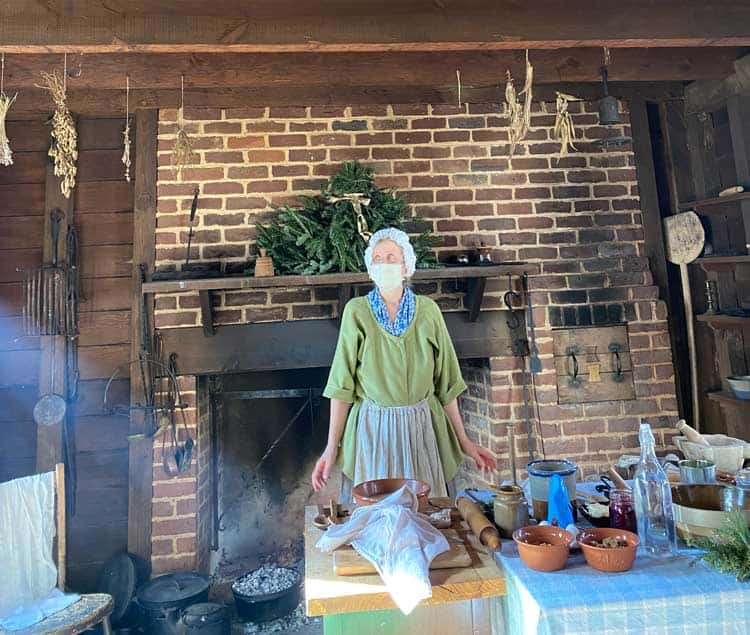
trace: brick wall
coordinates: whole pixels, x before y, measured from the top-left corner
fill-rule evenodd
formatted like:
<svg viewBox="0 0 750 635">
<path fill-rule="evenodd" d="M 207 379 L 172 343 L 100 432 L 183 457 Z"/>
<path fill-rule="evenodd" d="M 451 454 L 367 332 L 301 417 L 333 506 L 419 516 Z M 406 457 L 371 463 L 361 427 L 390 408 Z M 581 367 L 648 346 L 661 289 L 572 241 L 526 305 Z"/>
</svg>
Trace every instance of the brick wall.
<svg viewBox="0 0 750 635">
<path fill-rule="evenodd" d="M 603 137 L 630 134 L 627 123 L 608 130 L 597 125 L 596 104 L 574 103 L 570 105 L 580 142 L 568 157 L 557 158 L 558 145 L 551 139 L 555 105 L 539 103 L 534 106 L 531 130 L 509 165 L 506 120 L 497 104 L 455 106 L 403 105 L 338 108 L 334 107 L 260 108 L 185 111 L 185 120 L 199 161 L 178 179 L 170 164 L 178 112 L 164 109 L 160 114 L 157 237 L 157 267 L 162 270 L 178 269 L 185 256 L 188 214 L 195 186 L 201 193 L 191 259 L 241 270 L 255 255 L 255 224 L 269 219 L 275 206 L 295 203 L 297 194 L 314 194 L 344 160 L 358 159 L 373 167 L 379 184 L 397 189 L 411 203 L 413 211 L 444 240 L 437 254 L 442 259 L 482 243 L 491 247 L 493 260 L 525 260 L 540 263 L 541 274 L 530 279 L 537 336 L 544 371 L 535 377 L 534 413 L 547 456 L 571 458 L 588 474 L 609 464 L 621 454 L 637 451 L 637 429 L 641 416 L 652 422 L 659 442 L 676 406 L 666 310 L 653 284 L 644 250 L 634 158 L 629 147 L 604 154 L 595 142 Z M 581 405 L 558 405 L 552 354 L 553 327 L 624 322 L 628 324 L 637 399 Z M 470 436 L 494 450 L 507 467 L 506 425 L 515 424 L 520 467 L 527 455 L 520 360 L 509 355 L 463 366 L 470 389 L 460 402 Z M 336 289 L 315 288 L 214 294 L 217 323 L 335 317 Z M 159 329 L 200 325 L 198 295 L 176 294 L 156 297 L 156 321 Z M 435 298 L 445 310 L 461 309 L 461 284 L 451 281 L 421 285 L 417 290 Z M 500 308 L 506 280 L 489 281 L 484 307 Z M 183 564 L 180 537 L 170 541 L 168 558 L 173 567 Z M 164 548 L 155 519 L 153 545 Z M 163 484 L 181 490 L 186 479 Z M 460 477 L 475 477 L 468 465 Z"/>
</svg>

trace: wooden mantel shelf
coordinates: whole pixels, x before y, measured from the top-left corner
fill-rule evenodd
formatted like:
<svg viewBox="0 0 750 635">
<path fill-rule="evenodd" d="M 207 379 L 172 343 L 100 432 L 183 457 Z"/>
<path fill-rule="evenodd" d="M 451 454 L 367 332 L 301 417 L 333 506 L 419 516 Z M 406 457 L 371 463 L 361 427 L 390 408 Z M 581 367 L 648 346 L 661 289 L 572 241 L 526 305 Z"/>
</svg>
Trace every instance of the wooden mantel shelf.
<svg viewBox="0 0 750 635">
<path fill-rule="evenodd" d="M 344 304 L 352 297 L 352 286 L 370 282 L 367 273 L 334 273 L 308 276 L 300 275 L 263 277 L 245 276 L 214 278 L 175 280 L 164 280 L 142 283 L 142 293 L 172 293 L 199 292 L 204 333 L 209 336 L 214 334 L 211 293 L 217 291 L 274 288 L 290 288 L 324 286 L 339 286 L 339 308 L 342 309 Z M 476 321 L 480 311 L 487 278 L 507 276 L 533 275 L 539 273 L 539 265 L 534 263 L 515 262 L 511 263 L 479 266 L 449 267 L 437 269 L 418 269 L 411 280 L 424 281 L 447 279 L 467 279 L 467 286 L 465 301 L 470 321 Z"/>
</svg>

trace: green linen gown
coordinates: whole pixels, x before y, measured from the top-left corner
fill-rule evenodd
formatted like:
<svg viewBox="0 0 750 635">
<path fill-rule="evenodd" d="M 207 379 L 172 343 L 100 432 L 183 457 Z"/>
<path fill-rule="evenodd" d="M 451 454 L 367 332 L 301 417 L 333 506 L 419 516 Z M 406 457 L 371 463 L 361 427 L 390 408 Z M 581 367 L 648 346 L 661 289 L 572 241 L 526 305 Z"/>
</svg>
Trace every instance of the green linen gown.
<svg viewBox="0 0 750 635">
<path fill-rule="evenodd" d="M 414 319 L 402 336 L 391 335 L 378 323 L 366 297 L 354 298 L 347 303 L 343 313 L 338 341 L 324 396 L 352 404 L 345 426 L 338 453 L 337 463 L 348 478 L 353 480 L 355 469 L 358 415 L 363 399 L 382 406 L 410 406 L 427 399 L 440 457 L 446 481 L 453 479 L 464 456 L 454 430 L 443 408 L 466 389 L 455 352 L 440 309 L 431 298 L 417 295 Z"/>
</svg>

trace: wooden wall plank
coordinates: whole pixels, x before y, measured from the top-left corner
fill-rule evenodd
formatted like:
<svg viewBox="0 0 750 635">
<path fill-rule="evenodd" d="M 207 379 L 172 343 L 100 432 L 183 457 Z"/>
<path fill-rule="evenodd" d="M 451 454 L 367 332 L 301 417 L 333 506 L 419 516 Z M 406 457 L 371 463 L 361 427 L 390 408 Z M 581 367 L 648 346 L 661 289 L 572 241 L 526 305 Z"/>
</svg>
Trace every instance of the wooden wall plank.
<svg viewBox="0 0 750 635">
<path fill-rule="evenodd" d="M 157 192 L 157 154 L 158 112 L 154 110 L 139 110 L 136 114 L 134 218 L 131 312 L 131 338 L 130 359 L 136 359 L 142 347 L 142 314 L 143 306 L 140 289 L 142 265 L 149 275 L 153 272 L 155 252 L 155 235 Z M 152 444 L 148 442 L 130 445 L 129 457 L 128 550 L 147 562 L 151 561 L 151 552 Z M 141 412 L 131 411 L 130 434 L 145 432 L 145 422 Z M 141 400 L 142 389 L 137 381 L 131 381 L 131 404 Z M 149 318 L 153 326 L 153 310 L 151 306 Z"/>
<path fill-rule="evenodd" d="M 84 346 L 79 348 L 79 367 L 82 380 L 101 379 L 108 379 L 118 367 L 128 362 L 130 358 L 130 343 L 121 344 L 100 346 Z"/>
<path fill-rule="evenodd" d="M 4 166 L 0 173 L 0 185 L 13 184 L 11 185 L 26 184 L 35 184 L 44 183 L 45 179 L 45 173 L 47 162 L 47 154 L 45 150 L 44 152 L 15 152 L 13 157 L 14 163 L 10 166 Z"/>
<path fill-rule="evenodd" d="M 132 245 L 133 218 L 132 213 L 125 212 L 115 213 L 106 213 L 102 212 L 94 215 L 86 215 L 86 222 L 81 223 L 80 230 L 80 244 L 85 247 L 91 245 Z"/>
<path fill-rule="evenodd" d="M 133 211 L 133 184 L 121 180 L 116 181 L 95 182 L 91 183 L 85 182 L 77 184 L 75 195 L 76 214 L 82 214 Z"/>
<path fill-rule="evenodd" d="M 79 121 L 77 129 L 78 135 L 78 147 L 80 151 L 93 150 L 118 150 L 122 153 L 123 143 L 123 132 L 125 123 L 124 118 L 84 118 Z"/>
<path fill-rule="evenodd" d="M 107 407 L 105 411 L 104 396 L 107 380 L 82 380 L 79 387 L 79 397 L 75 407 L 77 416 L 110 416 L 112 408 L 119 406 L 127 408 L 129 404 L 129 397 L 130 385 L 129 378 L 121 373 L 118 379 L 113 380 L 107 394 Z"/>
<path fill-rule="evenodd" d="M 41 248 L 42 242 L 44 221 L 42 216 L 31 216 L 27 217 L 19 216 L 13 217 L 5 217 L 3 220 L 2 232 L 0 232 L 0 250 L 12 250 L 16 249 Z"/>
<path fill-rule="evenodd" d="M 124 168 L 121 162 L 122 149 L 105 149 L 103 150 L 85 150 L 79 151 L 77 181 L 81 183 L 94 181 L 123 180 Z"/>
<path fill-rule="evenodd" d="M 105 245 L 85 246 L 81 247 L 81 265 L 80 270 L 83 278 L 111 278 L 128 277 L 132 264 L 132 246 L 128 244 L 120 244 L 118 245 Z"/>
<path fill-rule="evenodd" d="M 29 350 L 39 351 L 40 347 L 39 337 L 33 336 L 25 336 L 23 333 L 23 325 L 21 317 L 2 317 L 0 320 L 0 351 Z"/>
<path fill-rule="evenodd" d="M 44 183 L 29 183 L 20 188 L 18 184 L 12 183 L 0 184 L 0 216 L 42 216 L 44 212 Z"/>
<path fill-rule="evenodd" d="M 131 309 L 131 291 L 128 285 L 123 283 L 121 278 L 85 278 L 81 280 L 82 292 L 82 300 L 80 306 L 81 312 L 94 311 L 127 310 Z"/>
<path fill-rule="evenodd" d="M 117 416 L 76 416 L 75 423 L 76 445 L 78 452 L 92 452 L 118 450 L 128 450 L 128 429 L 129 423 L 127 417 Z M 127 511 L 127 496 L 122 504 Z"/>
<path fill-rule="evenodd" d="M 46 115 L 35 120 L 26 120 L 18 121 L 10 120 L 6 121 L 6 130 L 15 159 L 16 154 L 20 152 L 42 152 L 46 153 L 49 148 L 51 138 L 50 134 L 51 128 L 46 121 L 50 118 Z M 11 108 L 9 116 L 13 117 L 13 109 Z M 50 111 L 54 108 L 50 103 Z"/>
<path fill-rule="evenodd" d="M 17 350 L 15 351 L 0 351 L 0 386 L 34 385 L 37 383 L 40 366 L 39 361 L 39 352 L 35 350 Z"/>
<path fill-rule="evenodd" d="M 0 283 L 7 282 L 18 282 L 23 281 L 24 271 L 38 267 L 41 263 L 41 245 L 37 248 L 16 249 L 8 250 L 0 250 Z"/>
<path fill-rule="evenodd" d="M 81 313 L 79 344 L 81 348 L 97 346 L 121 344 L 128 344 L 130 340 L 130 311 L 124 310 L 123 311 L 91 312 Z"/>
</svg>

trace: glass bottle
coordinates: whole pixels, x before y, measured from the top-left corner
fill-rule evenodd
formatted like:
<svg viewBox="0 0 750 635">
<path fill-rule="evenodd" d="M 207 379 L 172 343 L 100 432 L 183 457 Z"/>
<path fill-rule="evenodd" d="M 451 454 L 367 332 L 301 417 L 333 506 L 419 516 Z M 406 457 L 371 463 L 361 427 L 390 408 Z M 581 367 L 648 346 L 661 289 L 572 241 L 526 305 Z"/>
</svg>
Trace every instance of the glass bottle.
<svg viewBox="0 0 750 635">
<path fill-rule="evenodd" d="M 629 489 L 612 489 L 609 493 L 610 501 L 609 505 L 610 515 L 610 527 L 614 528 L 627 530 L 633 532 L 637 532 L 637 525 L 634 506 L 633 492 Z"/>
<path fill-rule="evenodd" d="M 745 469 L 740 469 L 736 474 L 736 487 L 745 490 L 750 490 L 750 468 Z"/>
<path fill-rule="evenodd" d="M 676 543 L 670 484 L 665 473 L 656 456 L 654 439 L 649 423 L 641 423 L 639 435 L 641 455 L 634 477 L 634 501 L 638 532 L 641 545 L 647 553 L 656 556 L 671 555 L 676 549 Z"/>
</svg>

